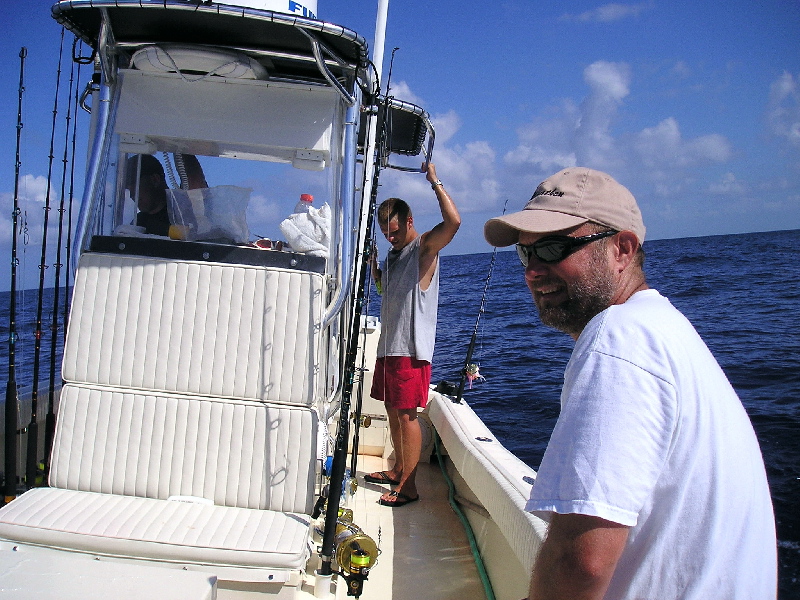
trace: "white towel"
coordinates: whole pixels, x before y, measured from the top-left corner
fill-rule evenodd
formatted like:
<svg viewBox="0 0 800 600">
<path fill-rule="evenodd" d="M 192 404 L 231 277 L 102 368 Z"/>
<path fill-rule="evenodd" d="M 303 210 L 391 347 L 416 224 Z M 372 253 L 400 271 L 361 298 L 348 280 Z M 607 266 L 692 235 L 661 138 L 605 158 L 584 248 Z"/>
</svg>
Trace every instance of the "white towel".
<svg viewBox="0 0 800 600">
<path fill-rule="evenodd" d="M 318 209 L 310 206 L 307 213 L 293 213 L 280 224 L 280 229 L 293 251 L 304 253 L 314 256 L 328 258 L 329 253 L 331 222 L 331 210 L 329 205 L 326 203 Z"/>
</svg>

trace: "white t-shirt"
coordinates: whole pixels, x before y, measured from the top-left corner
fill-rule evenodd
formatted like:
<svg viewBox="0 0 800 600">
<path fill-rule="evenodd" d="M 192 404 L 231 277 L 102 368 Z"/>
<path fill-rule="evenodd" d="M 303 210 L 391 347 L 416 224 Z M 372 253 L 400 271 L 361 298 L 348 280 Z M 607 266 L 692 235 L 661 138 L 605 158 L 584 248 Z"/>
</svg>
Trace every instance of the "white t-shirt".
<svg viewBox="0 0 800 600">
<path fill-rule="evenodd" d="M 592 515 L 630 527 L 628 540 L 606 595 L 607 599 L 757 600 L 777 597 L 777 552 L 773 511 L 762 456 L 750 420 L 726 376 L 689 321 L 655 290 L 645 290 L 595 316 L 579 337 L 565 373 L 560 416 L 553 431 L 526 508 L 547 518 L 552 512 Z"/>
</svg>

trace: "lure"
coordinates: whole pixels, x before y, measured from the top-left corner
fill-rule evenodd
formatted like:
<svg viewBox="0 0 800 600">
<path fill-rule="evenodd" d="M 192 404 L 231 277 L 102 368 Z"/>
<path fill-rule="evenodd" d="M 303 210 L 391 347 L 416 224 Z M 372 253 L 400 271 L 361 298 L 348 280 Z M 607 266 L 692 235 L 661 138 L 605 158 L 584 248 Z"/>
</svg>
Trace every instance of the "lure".
<svg viewBox="0 0 800 600">
<path fill-rule="evenodd" d="M 471 363 L 467 365 L 465 371 L 466 377 L 469 382 L 469 389 L 472 389 L 472 382 L 475 380 L 485 380 L 485 377 L 480 374 L 479 369 L 479 365 L 475 363 Z"/>
</svg>

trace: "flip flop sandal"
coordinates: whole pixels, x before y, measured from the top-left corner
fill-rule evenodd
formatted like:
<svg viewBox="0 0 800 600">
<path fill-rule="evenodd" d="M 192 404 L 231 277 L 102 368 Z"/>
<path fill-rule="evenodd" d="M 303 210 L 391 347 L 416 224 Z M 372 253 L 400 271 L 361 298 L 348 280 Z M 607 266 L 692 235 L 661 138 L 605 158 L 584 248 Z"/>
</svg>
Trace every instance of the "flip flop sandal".
<svg viewBox="0 0 800 600">
<path fill-rule="evenodd" d="M 399 507 L 415 502 L 419 500 L 419 496 L 412 498 L 400 492 L 396 491 L 392 491 L 388 496 L 394 498 L 393 502 L 381 498 L 378 503 L 384 506 L 395 507 Z"/>
<path fill-rule="evenodd" d="M 381 471 L 374 474 L 368 474 L 364 476 L 365 482 L 371 483 L 384 484 L 397 485 L 401 482 L 398 480 L 394 480 L 389 477 L 386 471 Z"/>
</svg>

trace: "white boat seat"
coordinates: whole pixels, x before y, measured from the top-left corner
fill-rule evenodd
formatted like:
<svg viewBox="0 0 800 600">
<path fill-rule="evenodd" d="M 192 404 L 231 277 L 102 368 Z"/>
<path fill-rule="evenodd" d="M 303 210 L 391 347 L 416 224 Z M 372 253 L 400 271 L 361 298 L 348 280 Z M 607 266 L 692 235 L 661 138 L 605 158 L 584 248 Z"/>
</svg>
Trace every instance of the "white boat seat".
<svg viewBox="0 0 800 600">
<path fill-rule="evenodd" d="M 326 393 L 320 369 L 323 274 L 268 266 L 90 252 L 83 255 L 77 272 L 62 369 L 65 382 L 62 388 L 47 488 L 32 489 L 0 510 L 0 540 L 122 559 L 173 563 L 210 572 L 232 581 L 286 582 L 305 568 L 309 555 L 317 469 L 318 415 L 315 405 Z"/>
<path fill-rule="evenodd" d="M 100 253 L 84 253 L 77 271 L 61 375 L 68 382 L 170 393 L 310 406 L 327 395 L 322 375 L 321 333 L 324 308 L 324 276 L 318 273 L 273 267 Z"/>
<path fill-rule="evenodd" d="M 289 571 L 303 569 L 310 554 L 310 514 L 313 508 L 316 459 L 317 412 L 309 407 L 141 393 L 66 383 L 62 388 L 48 488 L 32 489 L 0 510 L 0 539 L 108 556 L 192 564 L 244 570 L 224 577 L 236 580 L 279 581 L 289 579 Z M 196 504 L 174 499 L 190 497 Z"/>
<path fill-rule="evenodd" d="M 315 410 L 305 407 L 148 394 L 67 384 L 62 389 L 48 484 L 55 488 L 162 499 L 180 495 L 204 498 L 217 505 L 291 512 L 309 513 L 313 510 L 318 420 Z"/>
<path fill-rule="evenodd" d="M 222 576 L 220 569 L 237 569 L 234 579 L 248 581 L 277 581 L 288 579 L 279 572 L 303 569 L 309 556 L 309 516 L 301 514 L 198 504 L 184 502 L 51 488 L 34 488 L 0 510 L 0 537 L 11 541 L 125 559 L 139 559 L 190 565 L 199 570 L 211 568 Z"/>
</svg>

